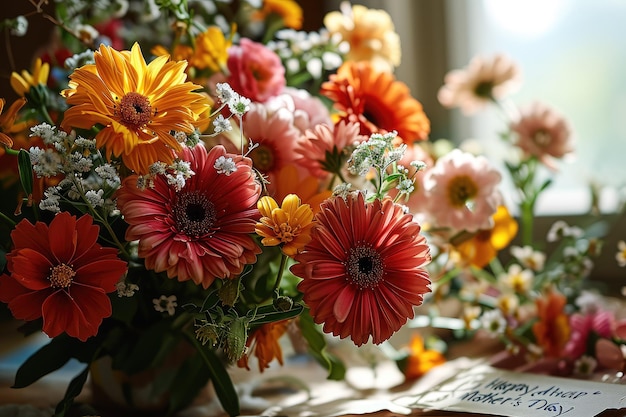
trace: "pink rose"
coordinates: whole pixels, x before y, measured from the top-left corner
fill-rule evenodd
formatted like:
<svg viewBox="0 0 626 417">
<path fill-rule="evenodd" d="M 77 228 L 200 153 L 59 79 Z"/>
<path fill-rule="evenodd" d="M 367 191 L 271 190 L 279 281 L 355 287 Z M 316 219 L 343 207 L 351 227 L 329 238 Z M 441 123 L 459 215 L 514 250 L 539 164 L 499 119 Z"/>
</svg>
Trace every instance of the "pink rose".
<svg viewBox="0 0 626 417">
<path fill-rule="evenodd" d="M 250 40 L 246 38 L 242 38 L 239 45 L 233 45 L 229 50 L 227 65 L 230 72 L 227 81 L 236 92 L 254 101 L 264 102 L 282 92 L 286 84 L 284 74 L 285 70 L 278 55 L 262 44 Z"/>
</svg>

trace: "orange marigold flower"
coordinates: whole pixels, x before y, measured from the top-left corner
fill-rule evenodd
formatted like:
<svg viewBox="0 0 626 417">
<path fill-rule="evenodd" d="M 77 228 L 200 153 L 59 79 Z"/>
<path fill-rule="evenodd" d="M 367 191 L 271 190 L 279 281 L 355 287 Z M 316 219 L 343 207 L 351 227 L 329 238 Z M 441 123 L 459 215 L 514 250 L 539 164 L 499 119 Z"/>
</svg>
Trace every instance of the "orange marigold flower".
<svg viewBox="0 0 626 417">
<path fill-rule="evenodd" d="M 410 91 L 407 85 L 400 81 L 396 80 L 393 74 L 376 70 L 368 61 L 362 62 L 346 62 L 338 69 L 337 73 L 330 76 L 328 81 L 322 84 L 321 94 L 332 100 L 341 120 L 360 123 L 361 134 L 369 136 L 373 133 L 387 133 L 395 130 L 403 141 L 408 144 L 418 140 L 426 140 L 430 132 L 430 122 L 423 110 L 422 104 L 410 95 Z"/>
<path fill-rule="evenodd" d="M 414 334 L 411 338 L 408 348 L 408 356 L 400 362 L 399 366 L 404 375 L 407 380 L 417 379 L 433 368 L 443 364 L 446 362 L 445 356 L 437 350 L 425 349 L 423 338 L 418 334 Z"/>
<path fill-rule="evenodd" d="M 172 130 L 190 133 L 194 131 L 200 115 L 209 105 L 205 96 L 194 91 L 202 87 L 186 80 L 185 68 L 188 64 L 184 61 L 169 61 L 167 56 L 159 56 L 147 65 L 137 43 L 128 51 L 117 51 L 103 44 L 94 54 L 95 64 L 86 65 L 74 71 L 70 76 L 69 88 L 62 92 L 71 106 L 66 112 L 61 127 L 65 129 L 76 128 L 89 129 L 97 125 L 103 126 L 96 136 L 99 147 L 106 149 L 107 156 L 120 157 L 125 165 L 138 174 L 148 174 L 150 165 L 159 161 L 169 165 L 174 161 L 175 153 L 181 150 L 181 146 L 173 134 Z"/>
<path fill-rule="evenodd" d="M 264 0 L 262 8 L 252 15 L 252 18 L 258 20 L 265 20 L 270 16 L 275 15 L 281 18 L 284 26 L 296 30 L 302 29 L 303 17 L 303 11 L 299 4 L 293 0 Z"/>
<path fill-rule="evenodd" d="M 261 243 L 266 246 L 276 246 L 282 244 L 282 250 L 285 255 L 289 256 L 293 256 L 302 251 L 303 247 L 311 240 L 310 231 L 313 226 L 313 213 L 310 206 L 307 204 L 302 205 L 298 196 L 294 194 L 290 194 L 283 199 L 280 209 L 273 197 L 265 196 L 258 201 L 257 206 L 262 216 L 259 223 L 256 224 L 256 232 L 263 238 Z"/>
<path fill-rule="evenodd" d="M 414 317 L 414 307 L 421 304 L 425 293 L 430 292 L 428 273 L 423 267 L 431 260 L 429 248 L 419 226 L 410 214 L 405 214 L 402 207 L 390 199 L 378 200 L 366 203 L 362 193 L 348 195 L 345 199 L 337 197 L 326 200 L 315 217 L 316 226 L 311 233 L 312 239 L 301 254 L 294 256 L 297 263 L 290 268 L 293 274 L 303 279 L 298 286 L 316 324 L 323 324 L 324 331 L 344 338 L 349 336 L 357 346 L 367 343 L 371 336 L 373 343 L 379 344 L 386 340 L 406 323 L 407 319 Z"/>
<path fill-rule="evenodd" d="M 549 290 L 547 295 L 536 300 L 538 320 L 532 327 L 532 331 L 536 338 L 538 344 L 543 350 L 545 355 L 551 357 L 559 357 L 569 339 L 571 331 L 568 318 L 564 311 L 566 303 L 566 297 L 554 290 Z"/>
<path fill-rule="evenodd" d="M 499 206 L 492 217 L 494 225 L 491 229 L 480 230 L 471 238 L 457 245 L 456 248 L 464 261 L 478 268 L 483 268 L 496 257 L 497 253 L 508 246 L 508 245 L 516 235 L 518 230 L 518 224 L 515 219 L 511 216 L 508 210 L 505 206 Z"/>
<path fill-rule="evenodd" d="M 21 71 L 21 75 L 16 72 L 12 72 L 10 80 L 10 84 L 13 89 L 19 96 L 23 97 L 30 92 L 31 87 L 36 87 L 39 85 L 46 85 L 48 79 L 50 68 L 49 63 L 42 63 L 42 59 L 37 58 L 32 68 L 32 74 L 25 70 Z"/>
<path fill-rule="evenodd" d="M 7 255 L 9 275 L 0 275 L 0 301 L 7 303 L 15 318 L 30 321 L 43 317 L 43 330 L 50 338 L 66 333 L 83 341 L 96 334 L 103 319 L 110 316 L 112 312 L 111 302 L 107 294 L 115 290 L 115 285 L 126 271 L 126 263 L 118 258 L 116 249 L 103 247 L 97 243 L 100 227 L 94 224 L 91 215 L 84 215 L 78 219 L 67 212 L 60 212 L 48 225 L 42 222 L 32 224 L 24 218 L 10 234 L 15 248 Z"/>
<path fill-rule="evenodd" d="M 282 366 L 283 362 L 282 349 L 279 343 L 279 340 L 287 330 L 289 320 L 282 320 L 284 321 L 266 323 L 252 331 L 246 342 L 247 352 L 238 360 L 237 365 L 242 368 L 250 369 L 248 361 L 250 355 L 254 355 L 258 359 L 259 371 L 262 372 L 269 367 L 269 363 L 276 359 Z"/>
<path fill-rule="evenodd" d="M 10 148 L 13 146 L 13 138 L 8 134 L 19 132 L 23 130 L 26 127 L 24 123 L 15 124 L 16 119 L 19 111 L 27 101 L 24 97 L 19 98 L 10 106 L 6 112 L 3 112 L 4 108 L 6 102 L 4 98 L 0 98 L 0 143 Z"/>
</svg>

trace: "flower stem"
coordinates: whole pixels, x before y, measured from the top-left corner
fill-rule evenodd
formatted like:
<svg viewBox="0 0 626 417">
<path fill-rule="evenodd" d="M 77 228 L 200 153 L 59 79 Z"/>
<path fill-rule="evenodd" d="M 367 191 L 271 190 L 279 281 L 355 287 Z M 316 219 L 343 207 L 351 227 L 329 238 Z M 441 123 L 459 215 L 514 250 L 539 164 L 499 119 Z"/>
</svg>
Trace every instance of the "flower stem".
<svg viewBox="0 0 626 417">
<path fill-rule="evenodd" d="M 286 266 L 286 262 L 288 257 L 283 252 L 281 255 L 281 260 L 278 271 L 276 281 L 273 288 L 273 292 L 277 291 L 280 285 L 285 267 Z"/>
</svg>

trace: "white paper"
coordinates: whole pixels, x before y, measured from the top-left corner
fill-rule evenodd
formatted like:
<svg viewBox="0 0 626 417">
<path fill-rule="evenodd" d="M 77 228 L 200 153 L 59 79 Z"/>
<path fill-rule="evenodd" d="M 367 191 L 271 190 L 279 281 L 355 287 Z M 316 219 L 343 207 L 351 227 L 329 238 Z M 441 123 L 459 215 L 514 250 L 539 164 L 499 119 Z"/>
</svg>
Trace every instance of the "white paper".
<svg viewBox="0 0 626 417">
<path fill-rule="evenodd" d="M 480 365 L 460 372 L 456 375 L 438 384 L 420 392 L 397 398 L 393 402 L 406 407 L 469 412 L 515 417 L 519 416 L 530 417 L 561 417 L 594 416 L 607 409 L 618 409 L 626 407 L 626 385 L 594 382 L 570 378 L 559 378 L 542 375 L 499 370 L 485 365 Z"/>
</svg>

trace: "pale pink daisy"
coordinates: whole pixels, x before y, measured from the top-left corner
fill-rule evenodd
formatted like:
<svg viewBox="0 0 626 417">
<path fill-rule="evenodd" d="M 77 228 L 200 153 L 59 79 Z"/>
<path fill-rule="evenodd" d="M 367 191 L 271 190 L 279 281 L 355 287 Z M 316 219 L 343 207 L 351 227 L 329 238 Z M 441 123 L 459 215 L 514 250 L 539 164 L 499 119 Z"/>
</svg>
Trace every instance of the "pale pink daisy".
<svg viewBox="0 0 626 417">
<path fill-rule="evenodd" d="M 510 129 L 515 135 L 515 143 L 525 154 L 534 156 L 551 169 L 556 168 L 552 158 L 561 158 L 573 152 L 574 150 L 570 126 L 565 118 L 553 109 L 540 102 L 536 102 L 521 110 L 519 119 L 510 124 Z"/>
<path fill-rule="evenodd" d="M 298 156 L 296 160 L 298 164 L 304 167 L 313 175 L 319 178 L 324 178 L 328 176 L 329 172 L 336 172 L 344 166 L 346 161 L 350 155 L 344 151 L 350 146 L 360 143 L 368 139 L 367 136 L 359 134 L 360 130 L 359 124 L 345 121 L 341 121 L 334 126 L 326 124 L 319 124 L 308 130 L 300 136 L 296 145 L 295 151 Z"/>
<path fill-rule="evenodd" d="M 307 90 L 290 87 L 286 87 L 281 94 L 270 99 L 266 104 L 271 111 L 275 111 L 281 107 L 285 107 L 294 114 L 294 124 L 303 134 L 307 129 L 311 129 L 317 125 L 322 124 L 332 125 L 330 113 L 326 105 L 317 97 L 310 94 Z"/>
<path fill-rule="evenodd" d="M 497 54 L 490 58 L 475 56 L 466 68 L 452 70 L 445 75 L 444 82 L 438 93 L 438 99 L 441 104 L 448 108 L 460 107 L 463 113 L 467 115 L 477 112 L 493 100 L 498 100 L 518 90 L 521 85 L 521 71 L 518 65 L 505 55 Z"/>
<path fill-rule="evenodd" d="M 455 148 L 449 153 L 438 159 L 433 168 L 426 172 L 424 180 L 424 188 L 427 201 L 427 213 L 432 218 L 435 227 L 450 228 L 457 230 L 466 230 L 472 232 L 482 229 L 490 229 L 492 225 L 492 217 L 501 201 L 501 197 L 497 188 L 502 176 L 489 162 L 485 157 L 472 155 Z"/>
<path fill-rule="evenodd" d="M 587 350 L 589 337 L 593 335 L 596 337 L 610 338 L 612 335 L 612 331 L 615 319 L 612 313 L 605 311 L 597 311 L 592 313 L 582 314 L 576 313 L 571 315 L 569 321 L 571 329 L 571 335 L 565 347 L 564 352 L 567 356 L 575 359 L 584 355 Z"/>
<path fill-rule="evenodd" d="M 195 173 L 179 191 L 161 175 L 154 178 L 154 187 L 143 190 L 137 186 L 138 176 L 134 175 L 127 177 L 117 194 L 117 205 L 129 226 L 126 232 L 126 241 L 139 240 L 138 256 L 145 259 L 145 268 L 159 272 L 167 272 L 167 276 L 182 281 L 192 280 L 207 289 L 217 278 L 233 278 L 242 272 L 245 265 L 254 263 L 261 250 L 252 237 L 260 215 L 256 206 L 262 189 L 256 179 L 250 159 L 226 152 L 223 146 L 215 146 L 209 152 L 202 144 L 192 148 L 184 148 L 180 158 L 190 162 L 190 169 Z M 225 173 L 220 173 L 220 161 L 232 162 L 237 169 Z"/>
<path fill-rule="evenodd" d="M 300 132 L 294 125 L 293 113 L 284 108 L 280 108 L 274 112 L 269 111 L 266 105 L 259 103 L 252 103 L 243 120 L 243 128 L 244 136 L 250 140 L 256 146 L 248 155 L 253 162 L 253 166 L 267 178 L 269 182 L 268 189 L 272 195 L 274 188 L 273 184 L 277 179 L 277 174 L 286 165 L 295 164 L 297 155 L 294 151 Z M 247 152 L 249 144 L 244 147 Z"/>
</svg>

